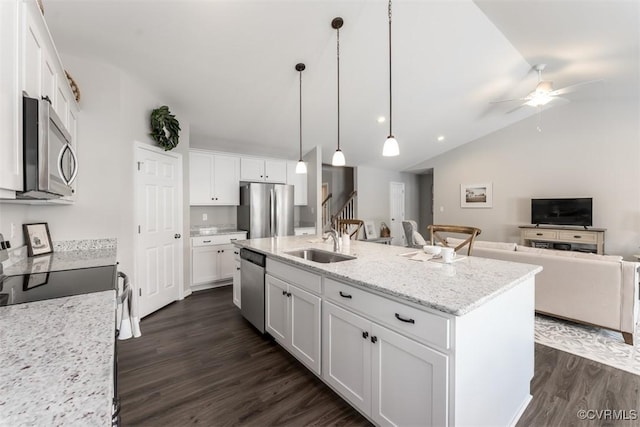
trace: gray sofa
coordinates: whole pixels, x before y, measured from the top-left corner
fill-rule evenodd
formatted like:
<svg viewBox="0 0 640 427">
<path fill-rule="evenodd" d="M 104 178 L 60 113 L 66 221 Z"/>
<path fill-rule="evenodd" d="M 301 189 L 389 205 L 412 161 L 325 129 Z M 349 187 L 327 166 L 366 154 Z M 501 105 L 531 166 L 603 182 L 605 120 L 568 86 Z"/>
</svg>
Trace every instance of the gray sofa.
<svg viewBox="0 0 640 427">
<path fill-rule="evenodd" d="M 621 332 L 626 343 L 633 344 L 635 327 L 638 320 L 639 272 L 640 263 L 625 261 L 619 256 L 601 255 L 533 248 L 509 243 L 475 241 L 472 254 L 474 256 L 539 265 L 544 269 L 536 277 L 535 308 L 537 312 L 586 324 L 594 325 Z M 454 245 L 460 239 L 448 239 L 447 244 Z"/>
</svg>

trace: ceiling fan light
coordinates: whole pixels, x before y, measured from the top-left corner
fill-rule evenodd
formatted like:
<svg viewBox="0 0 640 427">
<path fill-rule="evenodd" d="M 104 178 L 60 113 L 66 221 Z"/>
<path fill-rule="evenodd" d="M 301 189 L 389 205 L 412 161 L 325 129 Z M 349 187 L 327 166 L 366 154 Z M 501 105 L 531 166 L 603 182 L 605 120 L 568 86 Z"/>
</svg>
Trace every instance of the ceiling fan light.
<svg viewBox="0 0 640 427">
<path fill-rule="evenodd" d="M 527 105 L 535 107 L 543 106 L 549 103 L 549 102 L 554 98 L 546 94 L 536 93 L 534 93 L 530 100 L 525 103 Z"/>
<path fill-rule="evenodd" d="M 399 148 L 398 143 L 394 136 L 390 135 L 386 140 L 383 146 L 383 150 L 382 155 L 386 157 L 391 157 L 400 155 L 399 154 Z"/>
<path fill-rule="evenodd" d="M 338 149 L 334 152 L 332 160 L 332 166 L 345 166 L 346 162 L 345 157 L 343 153 L 340 149 Z"/>
<path fill-rule="evenodd" d="M 295 174 L 306 174 L 307 172 L 307 170 L 306 163 L 301 160 L 296 164 Z"/>
</svg>

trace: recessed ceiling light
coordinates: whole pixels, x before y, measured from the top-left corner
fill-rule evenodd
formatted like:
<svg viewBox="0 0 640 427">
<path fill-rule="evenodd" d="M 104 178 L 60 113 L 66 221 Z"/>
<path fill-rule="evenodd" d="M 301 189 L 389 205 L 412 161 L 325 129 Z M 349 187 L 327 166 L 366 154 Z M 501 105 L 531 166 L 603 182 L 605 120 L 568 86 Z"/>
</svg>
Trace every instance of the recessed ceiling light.
<svg viewBox="0 0 640 427">
<path fill-rule="evenodd" d="M 380 123 L 384 123 L 386 120 L 387 119 L 383 116 L 381 116 L 377 118 L 377 122 Z"/>
<path fill-rule="evenodd" d="M 441 135 L 437 137 L 437 141 L 440 142 L 444 141 L 445 139 L 446 138 L 442 135 Z"/>
</svg>

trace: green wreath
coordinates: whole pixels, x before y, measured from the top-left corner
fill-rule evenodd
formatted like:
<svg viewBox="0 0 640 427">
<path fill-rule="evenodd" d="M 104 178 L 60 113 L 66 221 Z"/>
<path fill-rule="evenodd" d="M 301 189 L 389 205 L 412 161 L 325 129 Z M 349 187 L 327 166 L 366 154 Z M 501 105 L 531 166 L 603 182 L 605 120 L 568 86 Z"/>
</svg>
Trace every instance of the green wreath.
<svg viewBox="0 0 640 427">
<path fill-rule="evenodd" d="M 159 145 L 163 147 L 165 151 L 169 151 L 177 146 L 179 142 L 179 136 L 180 126 L 178 121 L 173 114 L 171 114 L 167 106 L 162 106 L 151 111 L 150 120 L 152 133 L 151 131 L 150 135 Z"/>
</svg>

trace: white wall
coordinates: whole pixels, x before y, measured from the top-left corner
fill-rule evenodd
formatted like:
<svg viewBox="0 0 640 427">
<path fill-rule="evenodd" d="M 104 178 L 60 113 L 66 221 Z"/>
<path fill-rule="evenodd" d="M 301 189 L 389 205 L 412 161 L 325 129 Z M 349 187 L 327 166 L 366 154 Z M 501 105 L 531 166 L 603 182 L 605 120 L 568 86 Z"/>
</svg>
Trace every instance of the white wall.
<svg viewBox="0 0 640 427">
<path fill-rule="evenodd" d="M 18 205 L 0 203 L 0 231 L 8 235 L 11 222 L 20 227 L 22 223 L 40 221 L 48 222 L 53 241 L 117 237 L 119 269 L 133 276 L 134 268 L 135 229 L 133 176 L 134 170 L 134 140 L 154 145 L 149 136 L 149 115 L 151 110 L 163 104 L 159 96 L 143 83 L 114 66 L 63 55 L 64 66 L 72 73 L 82 92 L 78 128 L 78 147 L 79 167 L 76 204 L 66 206 Z M 180 145 L 173 151 L 183 153 L 184 197 L 188 201 L 188 173 L 189 123 L 172 108 L 181 123 Z M 187 202 L 183 211 L 185 236 L 189 235 L 189 212 Z M 185 272 L 185 289 L 189 283 L 188 252 L 186 248 L 184 252 Z M 25 244 L 21 233 L 13 242 L 14 246 Z M 188 237 L 183 242 L 188 246 Z"/>
<path fill-rule="evenodd" d="M 390 182 L 401 182 L 405 184 L 405 219 L 412 219 L 417 221 L 419 216 L 419 203 L 421 195 L 419 193 L 419 176 L 412 173 L 399 172 L 360 166 L 356 168 L 357 212 L 359 218 L 365 220 L 373 220 L 378 231 L 381 223 L 385 222 L 389 227 L 391 223 L 390 212 Z"/>
<path fill-rule="evenodd" d="M 638 101 L 589 101 L 584 100 L 543 111 L 541 118 L 542 133 L 536 130 L 538 117 L 534 117 L 520 122 L 432 159 L 426 165 L 434 168 L 434 222 L 477 226 L 483 230 L 479 239 L 517 242 L 519 238 L 519 225 L 530 224 L 530 198 L 577 197 L 593 197 L 593 227 L 606 228 L 605 252 L 627 256 L 637 252 L 640 240 L 640 130 Z M 461 209 L 460 204 L 460 183 L 493 182 L 493 209 Z"/>
</svg>

